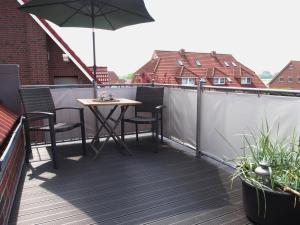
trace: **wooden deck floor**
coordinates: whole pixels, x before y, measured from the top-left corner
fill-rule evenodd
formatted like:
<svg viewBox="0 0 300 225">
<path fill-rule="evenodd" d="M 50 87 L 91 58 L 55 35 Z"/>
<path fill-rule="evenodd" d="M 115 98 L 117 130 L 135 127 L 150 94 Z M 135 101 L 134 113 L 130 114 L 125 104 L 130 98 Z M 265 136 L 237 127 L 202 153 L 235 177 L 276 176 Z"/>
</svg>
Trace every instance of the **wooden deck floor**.
<svg viewBox="0 0 300 225">
<path fill-rule="evenodd" d="M 78 146 L 73 145 L 60 147 L 59 160 L 59 170 L 53 170 L 47 151 L 43 148 L 34 150 L 32 162 L 25 172 L 19 188 L 13 211 L 10 220 L 10 224 L 92 224 L 126 224 L 130 225 L 137 224 L 218 224 L 238 225 L 251 224 L 244 215 L 241 196 L 240 184 L 236 183 L 232 188 L 228 173 L 222 166 L 215 164 L 204 158 L 200 160 L 164 145 L 158 154 L 152 153 L 153 145 L 151 139 L 145 139 L 141 145 L 131 143 L 130 147 L 134 152 L 134 156 L 121 156 L 112 143 L 108 146 L 100 159 L 92 161 L 92 152 L 82 158 L 78 153 Z"/>
</svg>

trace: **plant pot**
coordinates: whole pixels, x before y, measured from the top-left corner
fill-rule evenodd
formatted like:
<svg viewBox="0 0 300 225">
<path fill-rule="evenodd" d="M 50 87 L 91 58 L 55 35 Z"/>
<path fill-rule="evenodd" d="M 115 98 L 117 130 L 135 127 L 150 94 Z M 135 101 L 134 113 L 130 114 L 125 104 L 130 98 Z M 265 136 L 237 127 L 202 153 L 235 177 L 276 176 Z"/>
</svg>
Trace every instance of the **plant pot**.
<svg viewBox="0 0 300 225">
<path fill-rule="evenodd" d="M 299 198 L 295 199 L 295 195 L 283 192 L 275 191 L 264 190 L 257 188 L 243 179 L 241 177 L 242 183 L 242 187 L 243 201 L 244 209 L 246 214 L 250 220 L 257 224 L 264 225 L 300 225 L 300 205 Z M 294 205 L 296 199 L 296 208 Z"/>
</svg>

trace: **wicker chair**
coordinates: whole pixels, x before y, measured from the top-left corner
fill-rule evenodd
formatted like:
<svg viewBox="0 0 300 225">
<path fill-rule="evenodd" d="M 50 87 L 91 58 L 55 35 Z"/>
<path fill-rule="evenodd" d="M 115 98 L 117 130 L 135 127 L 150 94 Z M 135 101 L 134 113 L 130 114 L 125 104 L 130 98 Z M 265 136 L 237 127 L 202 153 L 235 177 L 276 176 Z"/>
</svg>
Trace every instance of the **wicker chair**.
<svg viewBox="0 0 300 225">
<path fill-rule="evenodd" d="M 25 117 L 24 123 L 26 143 L 26 161 L 29 162 L 29 156 L 31 152 L 30 131 L 35 131 L 50 132 L 51 146 L 52 157 L 53 165 L 55 169 L 57 168 L 56 155 L 56 140 L 55 136 L 56 132 L 63 132 L 71 130 L 75 128 L 80 127 L 81 129 L 82 141 L 82 153 L 85 154 L 86 148 L 86 142 L 84 120 L 84 115 L 83 108 L 67 107 L 59 108 L 55 108 L 51 93 L 49 88 L 20 88 L 19 91 L 24 111 Z M 80 122 L 74 123 L 56 123 L 56 111 L 65 109 L 68 110 L 78 110 L 80 119 Z M 33 121 L 37 121 L 44 120 L 48 120 L 49 125 L 33 126 L 28 125 Z"/>
<path fill-rule="evenodd" d="M 124 119 L 123 122 L 131 123 L 135 123 L 136 129 L 136 140 L 139 141 L 138 132 L 138 124 L 152 124 L 152 133 L 156 132 L 155 133 L 156 141 L 159 145 L 159 136 L 158 138 L 159 130 L 159 124 L 160 126 L 160 133 L 161 135 L 160 142 L 163 143 L 163 109 L 165 106 L 163 105 L 164 87 L 137 87 L 136 100 L 142 102 L 142 104 L 135 106 L 135 116 L 131 118 Z M 122 138 L 124 141 L 124 124 L 121 130 Z M 150 113 L 150 116 L 138 115 L 141 113 Z M 154 150 L 157 152 L 157 149 Z"/>
</svg>

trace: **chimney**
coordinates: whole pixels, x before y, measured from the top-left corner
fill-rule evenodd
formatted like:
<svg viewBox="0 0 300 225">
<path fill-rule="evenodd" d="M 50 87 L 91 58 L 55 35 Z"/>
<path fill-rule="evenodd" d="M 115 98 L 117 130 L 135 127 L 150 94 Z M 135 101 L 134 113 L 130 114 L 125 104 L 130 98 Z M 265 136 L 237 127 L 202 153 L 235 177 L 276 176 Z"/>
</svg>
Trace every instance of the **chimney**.
<svg viewBox="0 0 300 225">
<path fill-rule="evenodd" d="M 179 52 L 181 56 L 184 56 L 185 54 L 185 49 L 180 49 Z"/>
<path fill-rule="evenodd" d="M 212 51 L 211 54 L 212 57 L 215 57 L 217 53 L 215 52 L 217 51 Z"/>
</svg>

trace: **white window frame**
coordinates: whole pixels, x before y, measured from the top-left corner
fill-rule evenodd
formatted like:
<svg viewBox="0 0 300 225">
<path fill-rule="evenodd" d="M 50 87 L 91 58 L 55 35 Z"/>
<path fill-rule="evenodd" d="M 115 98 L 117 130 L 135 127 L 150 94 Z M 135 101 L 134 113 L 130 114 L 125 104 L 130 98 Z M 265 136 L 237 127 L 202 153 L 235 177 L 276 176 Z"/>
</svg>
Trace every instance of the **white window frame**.
<svg viewBox="0 0 300 225">
<path fill-rule="evenodd" d="M 181 78 L 181 85 L 186 86 L 194 86 L 195 84 L 195 78 L 194 78 L 184 77 L 186 78 Z"/>
<path fill-rule="evenodd" d="M 177 64 L 181 66 L 183 66 L 184 65 L 182 60 L 178 59 L 177 60 Z"/>
<path fill-rule="evenodd" d="M 214 77 L 213 80 L 213 84 L 216 85 L 225 85 L 226 83 L 226 77 Z"/>
<path fill-rule="evenodd" d="M 241 84 L 243 85 L 247 85 L 252 83 L 252 78 L 250 77 L 241 77 Z"/>
<path fill-rule="evenodd" d="M 196 59 L 195 62 L 196 66 L 202 66 L 202 65 L 199 59 Z"/>
<path fill-rule="evenodd" d="M 230 65 L 228 61 L 224 61 L 224 63 L 226 67 L 230 67 Z"/>
</svg>

